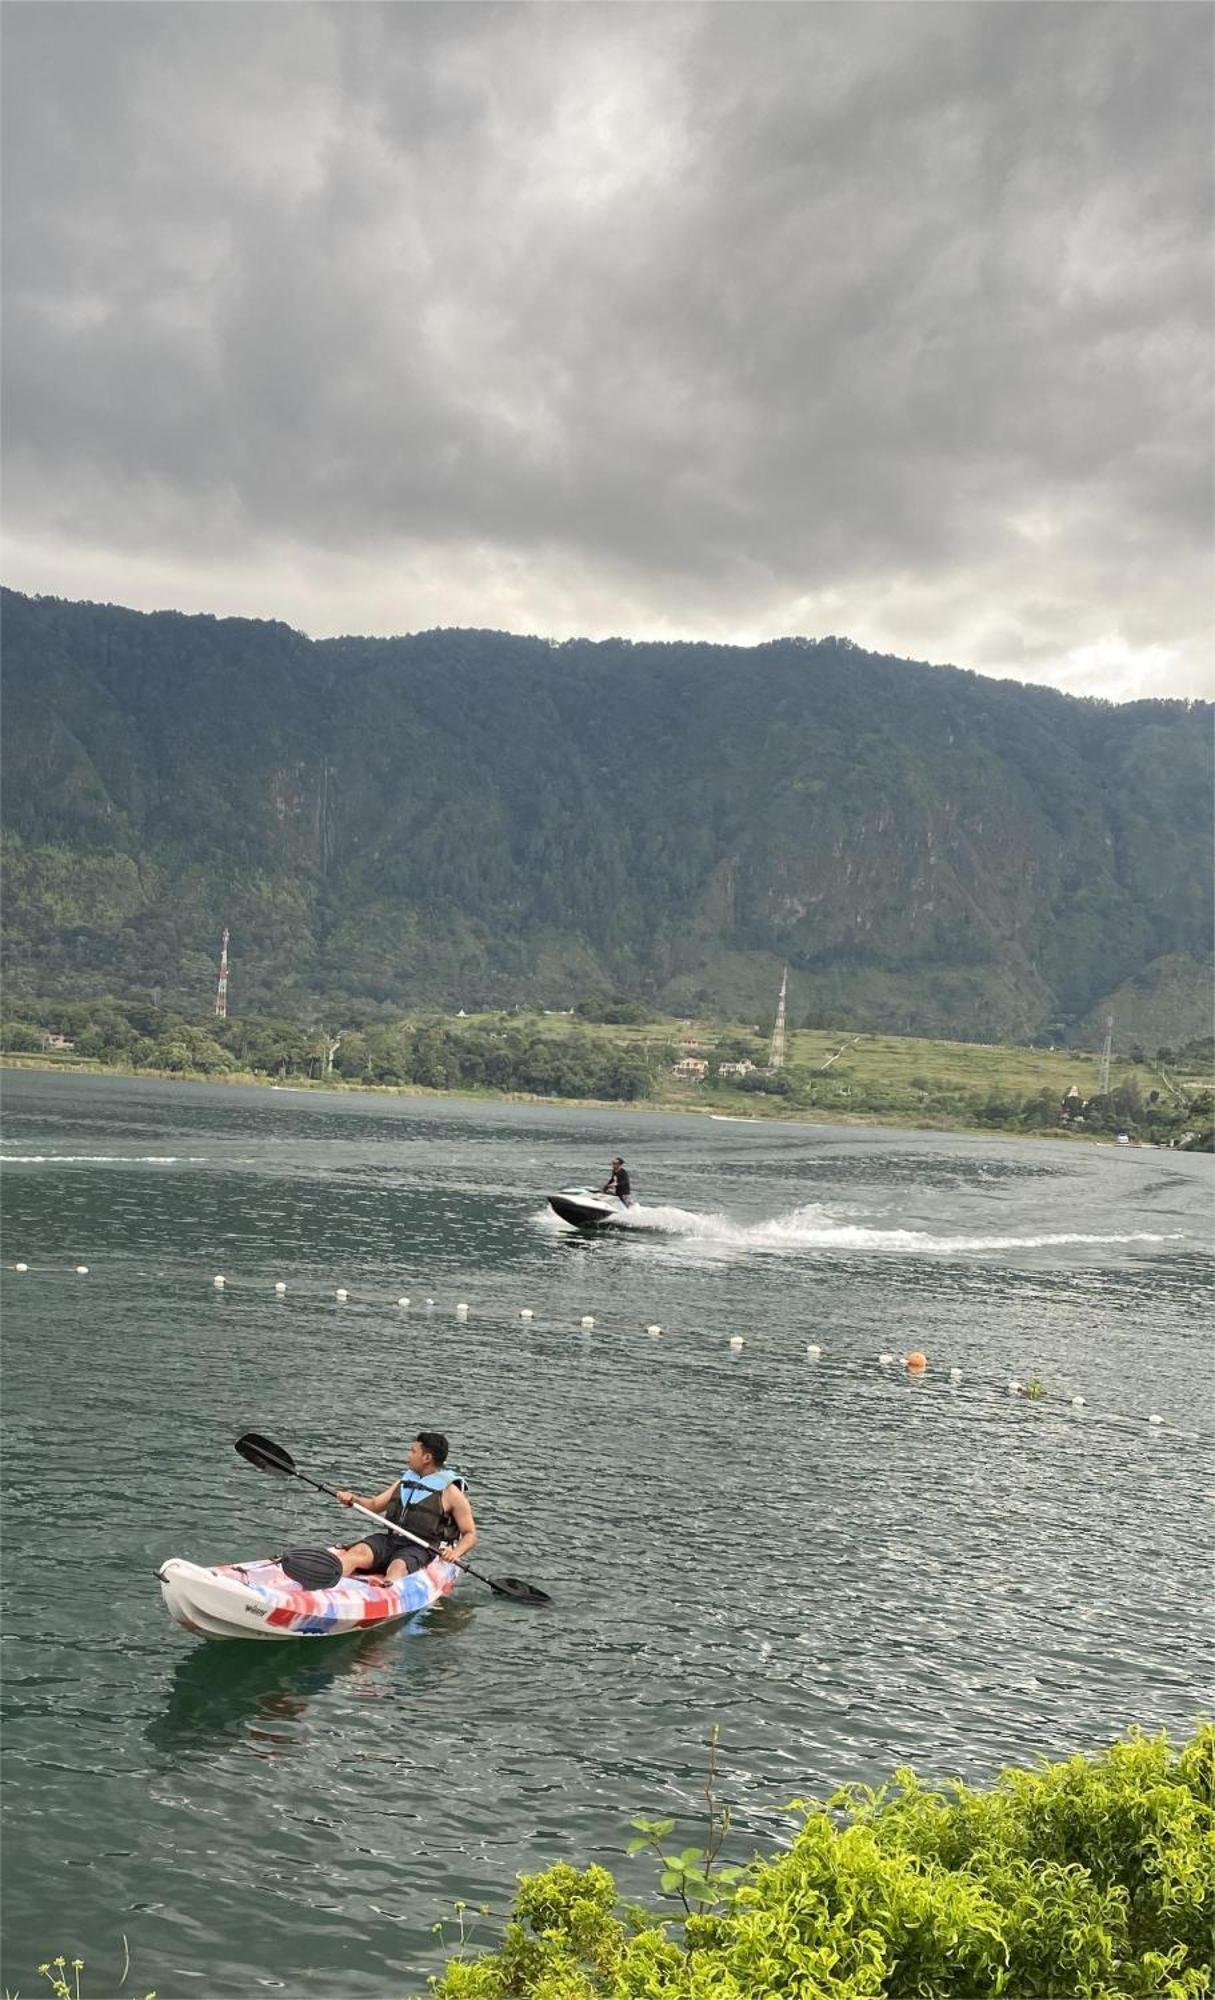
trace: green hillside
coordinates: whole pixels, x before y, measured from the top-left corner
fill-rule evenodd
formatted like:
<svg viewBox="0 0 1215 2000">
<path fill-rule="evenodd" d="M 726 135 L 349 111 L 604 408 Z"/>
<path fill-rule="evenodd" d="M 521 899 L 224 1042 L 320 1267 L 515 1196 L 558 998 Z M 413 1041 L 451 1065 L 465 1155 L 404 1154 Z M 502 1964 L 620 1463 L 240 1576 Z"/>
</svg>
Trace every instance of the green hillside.
<svg viewBox="0 0 1215 2000">
<path fill-rule="evenodd" d="M 780 967 L 788 961 L 796 1022 L 975 1040 L 1090 1039 L 1115 993 L 1138 1042 L 1180 1041 L 1209 1030 L 1211 709 L 1193 703 L 1104 704 L 862 652 L 843 640 L 781 641 L 755 648 L 546 641 L 475 631 L 437 631 L 397 640 L 311 641 L 279 624 L 128 611 L 4 593 L 4 943 L 9 997 L 144 994 L 193 1015 L 207 1008 L 221 927 L 232 929 L 232 1009 L 357 1022 L 423 1008 L 567 1007 L 586 995 L 621 993 L 675 1012 L 752 1019 L 771 1008 Z"/>
</svg>

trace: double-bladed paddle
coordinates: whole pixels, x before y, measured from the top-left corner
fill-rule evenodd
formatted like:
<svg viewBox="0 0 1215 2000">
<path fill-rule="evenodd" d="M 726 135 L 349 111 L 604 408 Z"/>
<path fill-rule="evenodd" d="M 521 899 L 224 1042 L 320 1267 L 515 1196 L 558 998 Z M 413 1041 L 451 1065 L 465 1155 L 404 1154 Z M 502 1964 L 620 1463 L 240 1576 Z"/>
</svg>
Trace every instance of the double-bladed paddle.
<svg viewBox="0 0 1215 2000">
<path fill-rule="evenodd" d="M 234 1442 L 237 1453 L 256 1468 L 279 1476 L 294 1477 L 337 1500 L 337 1490 L 299 1470 L 287 1449 L 260 1434 L 245 1433 Z M 286 1572 L 306 1588 L 323 1589 L 338 1583 L 343 1573 L 339 1559 L 328 1549 L 291 1550 L 281 1561 Z M 512 1577 L 489 1578 L 465 1563 L 446 1557 L 442 1558 L 485 1583 L 497 1595 L 518 1603 L 540 1606 L 553 1602 L 547 1593 L 521 1579 Z M 427 1551 L 432 1558 L 439 1553 L 427 1541 L 356 1501 L 352 1509 Z"/>
</svg>

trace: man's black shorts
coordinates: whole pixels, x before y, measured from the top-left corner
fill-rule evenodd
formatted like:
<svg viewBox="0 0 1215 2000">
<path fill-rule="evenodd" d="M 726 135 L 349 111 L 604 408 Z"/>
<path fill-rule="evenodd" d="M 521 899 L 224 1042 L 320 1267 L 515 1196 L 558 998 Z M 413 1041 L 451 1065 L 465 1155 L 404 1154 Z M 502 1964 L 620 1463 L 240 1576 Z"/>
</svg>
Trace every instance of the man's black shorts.
<svg viewBox="0 0 1215 2000">
<path fill-rule="evenodd" d="M 360 1537 L 359 1541 L 366 1543 L 373 1555 L 372 1570 L 381 1574 L 386 1572 L 390 1563 L 397 1559 L 405 1563 L 409 1575 L 426 1565 L 432 1558 L 431 1552 L 412 1541 L 386 1530 Z M 353 1543 L 345 1546 L 352 1547 L 358 1545 Z"/>
</svg>

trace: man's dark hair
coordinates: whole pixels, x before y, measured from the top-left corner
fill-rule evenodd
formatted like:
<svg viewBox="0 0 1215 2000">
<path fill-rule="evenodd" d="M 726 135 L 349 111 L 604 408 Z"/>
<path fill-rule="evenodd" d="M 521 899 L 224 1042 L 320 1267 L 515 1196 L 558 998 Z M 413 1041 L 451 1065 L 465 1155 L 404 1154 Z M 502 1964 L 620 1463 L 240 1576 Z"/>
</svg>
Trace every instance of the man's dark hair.
<svg viewBox="0 0 1215 2000">
<path fill-rule="evenodd" d="M 417 1432 L 415 1439 L 440 1467 L 445 1463 L 449 1449 L 448 1439 L 445 1435 L 436 1431 L 425 1430 Z"/>
<path fill-rule="evenodd" d="M 622 1157 L 615 1156 L 612 1161 L 612 1166 L 623 1166 L 625 1163 Z"/>
</svg>

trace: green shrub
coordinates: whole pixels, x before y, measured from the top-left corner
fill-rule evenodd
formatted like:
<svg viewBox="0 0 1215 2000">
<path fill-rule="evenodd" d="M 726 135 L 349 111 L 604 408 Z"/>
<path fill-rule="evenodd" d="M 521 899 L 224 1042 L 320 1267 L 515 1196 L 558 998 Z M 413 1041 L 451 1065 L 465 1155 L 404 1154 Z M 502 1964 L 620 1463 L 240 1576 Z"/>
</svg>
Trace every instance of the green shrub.
<svg viewBox="0 0 1215 2000">
<path fill-rule="evenodd" d="M 669 1865 L 663 1879 L 683 1906 L 677 1918 L 624 1907 L 608 1871 L 561 1864 L 521 1880 L 513 1918 L 496 1953 L 451 1962 L 435 1985 L 440 2000 L 754 2000 L 911 2000 L 1032 1999 L 1067 1995 L 1082 2000 L 1196 2000 L 1212 1994 L 1212 1939 L 1215 1934 L 1215 1729 L 1206 1723 L 1184 1749 L 1135 1733 L 1099 1755 L 1003 1774 L 988 1791 L 953 1783 L 931 1790 L 905 1769 L 882 1792 L 850 1787 L 824 1802 L 795 1802 L 803 1820 L 789 1848 L 737 1872 L 718 1896 L 690 1905 Z M 711 1803 L 707 1875 L 717 1854 Z M 635 1822 L 665 1838 L 668 1822 Z"/>
</svg>

